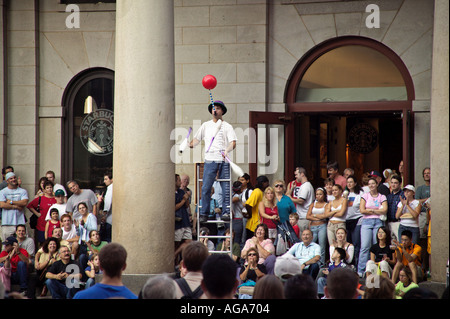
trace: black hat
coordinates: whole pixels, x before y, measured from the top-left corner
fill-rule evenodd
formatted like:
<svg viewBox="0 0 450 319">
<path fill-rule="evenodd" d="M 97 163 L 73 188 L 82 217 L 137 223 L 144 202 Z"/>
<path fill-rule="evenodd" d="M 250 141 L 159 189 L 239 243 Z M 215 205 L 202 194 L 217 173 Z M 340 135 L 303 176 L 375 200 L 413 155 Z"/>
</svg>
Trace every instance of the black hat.
<svg viewBox="0 0 450 319">
<path fill-rule="evenodd" d="M 222 101 L 218 101 L 218 100 L 210 104 L 209 103 L 208 109 L 209 113 L 213 114 L 212 113 L 212 110 L 213 104 L 216 106 L 220 106 L 221 107 L 223 111 L 223 115 L 225 115 L 227 111 L 227 109 L 225 105 Z"/>
<path fill-rule="evenodd" d="M 7 240 L 1 243 L 4 245 L 13 245 L 13 244 L 18 242 L 16 238 L 12 236 L 11 236 L 6 239 Z"/>
<path fill-rule="evenodd" d="M 232 190 L 235 192 L 239 191 L 242 185 L 243 184 L 239 181 L 235 181 L 232 186 Z"/>
<path fill-rule="evenodd" d="M 377 171 L 371 171 L 370 173 L 370 177 L 374 177 L 375 176 L 383 178 L 382 177 L 382 175 Z"/>
</svg>

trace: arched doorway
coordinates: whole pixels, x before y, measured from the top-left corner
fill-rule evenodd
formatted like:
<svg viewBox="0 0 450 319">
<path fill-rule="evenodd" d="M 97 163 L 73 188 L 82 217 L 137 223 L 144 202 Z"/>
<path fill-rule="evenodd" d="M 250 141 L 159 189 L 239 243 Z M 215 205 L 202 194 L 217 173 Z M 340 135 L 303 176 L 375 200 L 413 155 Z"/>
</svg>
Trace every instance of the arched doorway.
<svg viewBox="0 0 450 319">
<path fill-rule="evenodd" d="M 104 68 L 92 68 L 81 72 L 72 79 L 66 88 L 63 97 L 62 104 L 64 108 L 63 139 L 63 180 L 76 179 L 82 188 L 94 189 L 98 186 L 103 184 L 103 175 L 112 169 L 113 151 L 114 96 L 114 72 Z"/>
<path fill-rule="evenodd" d="M 396 54 L 380 42 L 367 38 L 351 36 L 330 39 L 314 47 L 302 57 L 294 68 L 287 82 L 285 93 L 286 114 L 250 114 L 250 121 L 254 128 L 260 123 L 285 125 L 285 177 L 291 181 L 293 168 L 300 165 L 306 167 L 315 186 L 322 186 L 326 173 L 326 162 L 338 160 L 341 172 L 347 167 L 355 168 L 355 175 L 360 178 L 364 172 L 389 168 L 397 170 L 399 162 L 403 159 L 405 164 L 404 173 L 405 180 L 410 180 L 413 167 L 411 126 L 412 99 L 414 101 L 414 87 L 407 68 Z M 252 173 L 257 174 L 254 164 Z"/>
</svg>

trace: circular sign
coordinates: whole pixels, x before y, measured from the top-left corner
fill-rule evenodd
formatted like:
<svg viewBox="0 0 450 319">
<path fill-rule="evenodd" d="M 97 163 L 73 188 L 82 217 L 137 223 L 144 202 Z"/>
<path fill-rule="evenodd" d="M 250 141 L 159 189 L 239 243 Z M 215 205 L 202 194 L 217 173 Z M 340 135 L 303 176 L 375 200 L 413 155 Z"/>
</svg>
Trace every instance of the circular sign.
<svg viewBox="0 0 450 319">
<path fill-rule="evenodd" d="M 83 145 L 90 153 L 99 156 L 103 156 L 110 155 L 113 151 L 113 132 L 114 124 L 113 126 L 114 115 L 113 111 L 106 109 L 101 109 L 85 115 L 80 127 L 80 138 Z"/>
<path fill-rule="evenodd" d="M 376 129 L 372 126 L 366 123 L 361 123 L 353 126 L 350 131 L 348 137 L 348 141 L 350 149 L 358 153 L 366 154 L 370 153 L 375 150 L 378 144 L 378 133 Z"/>
</svg>

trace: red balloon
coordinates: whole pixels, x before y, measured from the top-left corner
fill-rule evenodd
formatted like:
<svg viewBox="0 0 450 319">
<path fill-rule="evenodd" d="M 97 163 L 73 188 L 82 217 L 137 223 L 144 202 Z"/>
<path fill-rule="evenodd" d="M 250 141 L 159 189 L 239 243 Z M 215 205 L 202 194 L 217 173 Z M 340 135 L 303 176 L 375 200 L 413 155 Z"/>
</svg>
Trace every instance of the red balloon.
<svg viewBox="0 0 450 319">
<path fill-rule="evenodd" d="M 215 88 L 217 84 L 217 79 L 212 75 L 205 75 L 202 80 L 202 84 L 206 90 L 207 89 L 210 90 Z"/>
</svg>

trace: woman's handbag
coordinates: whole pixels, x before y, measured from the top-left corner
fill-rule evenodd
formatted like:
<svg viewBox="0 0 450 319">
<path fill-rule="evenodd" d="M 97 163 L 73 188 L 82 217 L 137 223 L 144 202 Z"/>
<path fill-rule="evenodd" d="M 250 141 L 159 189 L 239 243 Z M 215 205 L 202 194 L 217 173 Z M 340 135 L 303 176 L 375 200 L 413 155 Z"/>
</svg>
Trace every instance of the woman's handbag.
<svg viewBox="0 0 450 319">
<path fill-rule="evenodd" d="M 36 229 L 38 220 L 39 217 L 36 214 L 32 213 L 32 216 L 30 218 L 30 228 L 35 229 Z M 39 214 L 40 210 L 41 196 L 39 196 L 39 200 L 38 205 L 36 209 L 36 210 Z"/>
</svg>

